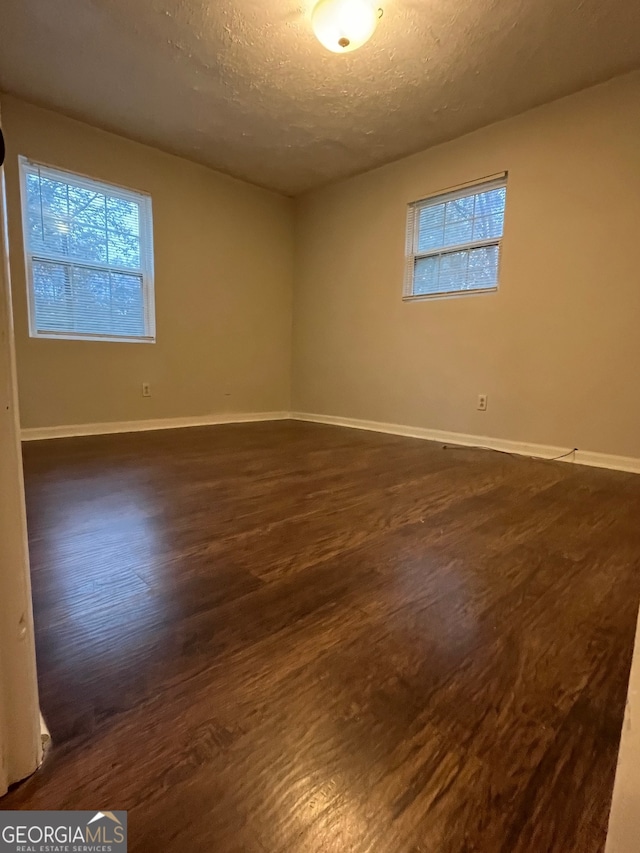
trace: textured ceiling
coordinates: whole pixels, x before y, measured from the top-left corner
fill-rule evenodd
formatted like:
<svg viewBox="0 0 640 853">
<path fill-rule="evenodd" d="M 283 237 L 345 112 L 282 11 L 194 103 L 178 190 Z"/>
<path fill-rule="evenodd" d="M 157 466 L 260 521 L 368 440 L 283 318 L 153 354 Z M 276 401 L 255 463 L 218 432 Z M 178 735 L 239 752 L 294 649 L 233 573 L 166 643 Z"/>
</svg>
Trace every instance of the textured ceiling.
<svg viewBox="0 0 640 853">
<path fill-rule="evenodd" d="M 317 42 L 308 24 L 313 0 L 181 0 L 0 0 L 0 89 L 112 131 L 187 157 L 254 183 L 294 195 L 327 182 L 361 172 L 640 66 L 640 2 L 636 0 L 379 0 L 385 13 L 370 43 L 348 55 L 332 55 Z"/>
</svg>

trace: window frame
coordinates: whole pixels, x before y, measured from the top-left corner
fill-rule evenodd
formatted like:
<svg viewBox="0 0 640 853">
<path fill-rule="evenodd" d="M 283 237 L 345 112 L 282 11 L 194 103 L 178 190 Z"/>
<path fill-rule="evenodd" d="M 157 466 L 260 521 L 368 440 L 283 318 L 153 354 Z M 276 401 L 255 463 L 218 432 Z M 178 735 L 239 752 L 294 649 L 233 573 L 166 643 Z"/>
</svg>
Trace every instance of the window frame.
<svg viewBox="0 0 640 853">
<path fill-rule="evenodd" d="M 409 302 L 496 293 L 499 289 L 502 253 L 502 244 L 504 237 L 504 218 L 502 234 L 499 238 L 490 238 L 446 246 L 424 252 L 415 251 L 418 244 L 420 217 L 420 212 L 424 209 L 451 201 L 476 195 L 494 189 L 507 188 L 508 180 L 508 173 L 504 172 L 464 184 L 452 189 L 438 192 L 409 203 L 407 207 L 405 241 L 405 268 L 403 284 L 403 301 Z M 418 260 L 431 257 L 441 257 L 461 251 L 496 246 L 498 251 L 496 284 L 490 287 L 467 289 L 459 289 L 430 293 L 414 293 L 415 266 Z M 506 217 L 506 196 L 504 217 Z"/>
<path fill-rule="evenodd" d="M 149 193 L 112 183 L 19 155 L 18 162 L 20 182 L 22 225 L 22 237 L 25 265 L 25 276 L 27 295 L 29 336 L 36 339 L 65 340 L 150 344 L 156 343 L 155 292 L 152 198 Z M 142 277 L 144 335 L 127 335 L 102 333 L 47 330 L 39 330 L 37 326 L 33 271 L 34 261 L 53 262 L 69 266 L 131 275 L 133 271 L 129 268 L 75 259 L 52 252 L 48 253 L 33 252 L 28 244 L 27 173 L 34 169 L 42 169 L 64 181 L 72 181 L 74 185 L 137 204 L 139 209 L 140 237 L 140 269 L 134 272 Z"/>
</svg>

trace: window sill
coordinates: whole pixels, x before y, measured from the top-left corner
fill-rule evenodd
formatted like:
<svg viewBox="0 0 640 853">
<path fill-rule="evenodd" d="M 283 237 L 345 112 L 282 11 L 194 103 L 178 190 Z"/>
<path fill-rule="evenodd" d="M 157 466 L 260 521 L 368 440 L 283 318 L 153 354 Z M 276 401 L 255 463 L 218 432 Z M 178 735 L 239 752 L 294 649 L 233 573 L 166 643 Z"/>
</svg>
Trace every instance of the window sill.
<svg viewBox="0 0 640 853">
<path fill-rule="evenodd" d="M 113 343 L 156 344 L 156 337 L 136 337 L 114 336 L 87 335 L 63 333 L 58 334 L 54 333 L 32 333 L 28 336 L 33 339 L 76 341 L 88 341 Z"/>
<path fill-rule="evenodd" d="M 491 293 L 495 293 L 499 290 L 497 286 L 496 287 L 480 289 L 453 291 L 439 293 L 427 294 L 403 295 L 403 302 L 417 302 L 431 300 L 437 300 L 473 296 Z"/>
</svg>

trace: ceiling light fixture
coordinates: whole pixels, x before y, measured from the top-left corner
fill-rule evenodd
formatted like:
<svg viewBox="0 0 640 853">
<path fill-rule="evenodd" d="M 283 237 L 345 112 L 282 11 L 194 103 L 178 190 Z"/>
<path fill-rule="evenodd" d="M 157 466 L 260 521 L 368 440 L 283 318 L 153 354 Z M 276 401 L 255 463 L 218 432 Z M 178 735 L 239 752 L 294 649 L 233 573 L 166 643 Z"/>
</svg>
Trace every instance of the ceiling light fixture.
<svg viewBox="0 0 640 853">
<path fill-rule="evenodd" d="M 377 8 L 373 0 L 319 0 L 313 11 L 311 20 L 314 32 L 319 41 L 329 50 L 336 53 L 344 53 L 352 51 L 366 43 L 372 35 L 382 14 L 382 9 Z"/>
</svg>

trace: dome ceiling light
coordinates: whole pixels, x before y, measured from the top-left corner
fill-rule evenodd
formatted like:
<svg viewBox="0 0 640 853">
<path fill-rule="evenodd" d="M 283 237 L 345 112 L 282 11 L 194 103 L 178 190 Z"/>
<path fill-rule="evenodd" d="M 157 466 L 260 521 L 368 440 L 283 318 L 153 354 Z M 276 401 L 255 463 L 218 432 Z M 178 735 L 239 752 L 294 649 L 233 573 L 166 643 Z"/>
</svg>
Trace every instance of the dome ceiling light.
<svg viewBox="0 0 640 853">
<path fill-rule="evenodd" d="M 359 48 L 369 40 L 375 30 L 383 11 L 371 0 L 319 0 L 313 11 L 311 21 L 314 32 L 319 41 L 329 50 L 336 53 L 346 53 Z"/>
</svg>

